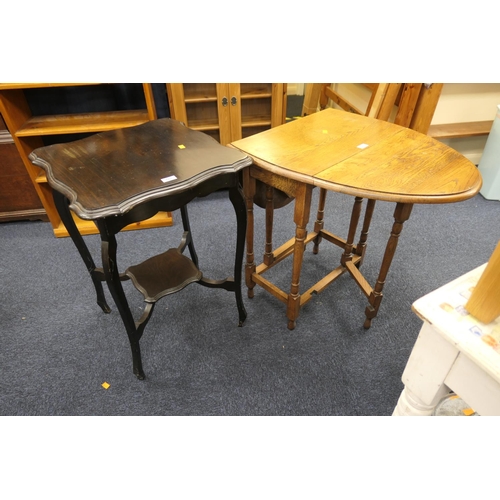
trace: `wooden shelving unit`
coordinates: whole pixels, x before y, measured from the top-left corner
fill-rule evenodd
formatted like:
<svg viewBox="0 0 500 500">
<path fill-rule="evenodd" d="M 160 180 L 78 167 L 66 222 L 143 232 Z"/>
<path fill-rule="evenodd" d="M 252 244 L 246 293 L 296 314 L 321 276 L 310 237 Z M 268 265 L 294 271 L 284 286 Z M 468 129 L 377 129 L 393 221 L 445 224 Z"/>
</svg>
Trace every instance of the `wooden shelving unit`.
<svg viewBox="0 0 500 500">
<path fill-rule="evenodd" d="M 493 120 L 488 120 L 484 121 L 466 122 L 460 123 L 438 124 L 429 126 L 428 135 L 437 139 L 454 138 L 459 138 L 481 136 L 488 135 L 493 124 Z"/>
<path fill-rule="evenodd" d="M 5 124 L 1 114 L 0 115 L 0 222 L 14 221 L 19 220 L 48 220 L 45 211 L 26 170 L 15 145 L 14 141 Z"/>
<path fill-rule="evenodd" d="M 284 123 L 286 119 L 286 84 L 266 83 L 168 83 L 166 87 L 170 109 L 171 117 L 183 122 L 191 128 L 205 132 L 213 137 L 223 145 Z"/>
<path fill-rule="evenodd" d="M 134 126 L 157 118 L 152 88 L 150 83 L 142 83 L 146 109 L 51 115 L 39 116 L 34 116 L 25 95 L 25 91 L 29 89 L 45 89 L 49 87 L 69 87 L 107 84 L 58 84 L 50 83 L 8 84 L 2 83 L 0 87 L 0 111 L 13 139 L 21 158 L 51 223 L 56 237 L 69 236 L 59 217 L 52 198 L 52 192 L 42 169 L 32 164 L 28 157 L 34 149 L 44 146 L 43 137 L 58 135 L 93 133 Z M 171 214 L 162 212 L 146 221 L 128 226 L 127 230 L 164 226 L 171 226 L 173 222 Z M 82 220 L 75 216 L 75 220 L 79 229 L 82 234 L 93 234 L 98 232 L 93 222 Z"/>
</svg>

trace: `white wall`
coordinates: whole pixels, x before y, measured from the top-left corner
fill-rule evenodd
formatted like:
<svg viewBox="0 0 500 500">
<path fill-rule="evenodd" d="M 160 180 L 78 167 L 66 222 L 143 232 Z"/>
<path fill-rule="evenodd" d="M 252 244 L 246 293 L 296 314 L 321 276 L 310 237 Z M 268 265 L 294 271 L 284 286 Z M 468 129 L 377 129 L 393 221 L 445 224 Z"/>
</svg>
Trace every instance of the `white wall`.
<svg viewBox="0 0 500 500">
<path fill-rule="evenodd" d="M 461 122 L 493 120 L 500 102 L 500 83 L 490 83 L 486 84 L 480 83 L 445 83 L 433 117 L 432 124 L 439 124 Z M 464 138 L 443 139 L 442 142 L 457 150 L 475 164 L 479 163 L 488 136 Z"/>
</svg>

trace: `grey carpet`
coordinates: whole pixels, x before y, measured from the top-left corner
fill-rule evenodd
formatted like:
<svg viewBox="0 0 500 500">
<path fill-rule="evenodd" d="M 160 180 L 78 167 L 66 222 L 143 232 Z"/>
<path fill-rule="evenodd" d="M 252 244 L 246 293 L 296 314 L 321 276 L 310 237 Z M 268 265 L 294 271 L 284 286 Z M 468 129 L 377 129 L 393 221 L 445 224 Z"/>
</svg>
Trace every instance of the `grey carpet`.
<svg viewBox="0 0 500 500">
<path fill-rule="evenodd" d="M 105 290 L 113 313 L 105 315 L 96 304 L 92 284 L 70 238 L 56 239 L 48 222 L 17 222 L 0 224 L 0 415 L 391 415 L 402 388 L 401 375 L 422 323 L 411 310 L 412 301 L 487 261 L 500 238 L 500 202 L 486 200 L 480 195 L 466 202 L 444 205 L 416 205 L 409 221 L 405 225 L 387 281 L 379 314 L 368 331 L 362 329 L 366 300 L 350 277 L 345 275 L 303 307 L 295 331 L 288 331 L 284 305 L 257 286 L 252 301 L 244 295 L 248 318 L 240 329 L 234 295 L 223 290 L 211 290 L 195 284 L 159 302 L 141 342 L 146 381 L 138 381 L 133 374 L 127 337 L 113 301 Z M 232 274 L 235 221 L 233 211 L 224 191 L 190 203 L 189 211 L 201 268 L 207 277 L 222 278 Z M 177 244 L 182 232 L 179 212 L 174 212 L 174 227 L 121 233 L 119 237 L 119 264 L 122 269 Z M 391 227 L 394 204 L 378 202 L 370 232 L 367 257 L 362 269 L 373 285 Z M 307 247 L 301 285 L 303 289 L 334 266 L 340 258 L 340 250 L 324 241 L 317 256 Z M 345 237 L 353 198 L 331 193 L 326 204 L 326 228 Z M 277 246 L 294 234 L 290 205 L 276 212 L 275 241 Z M 143 299 L 128 281 L 124 284 L 133 313 L 139 318 Z M 262 255 L 264 211 L 256 208 L 256 256 Z M 291 262 L 289 258 L 274 271 L 276 281 L 287 289 Z M 98 235 L 84 237 L 98 264 L 100 256 Z M 107 391 L 100 385 L 104 382 L 111 384 Z"/>
</svg>

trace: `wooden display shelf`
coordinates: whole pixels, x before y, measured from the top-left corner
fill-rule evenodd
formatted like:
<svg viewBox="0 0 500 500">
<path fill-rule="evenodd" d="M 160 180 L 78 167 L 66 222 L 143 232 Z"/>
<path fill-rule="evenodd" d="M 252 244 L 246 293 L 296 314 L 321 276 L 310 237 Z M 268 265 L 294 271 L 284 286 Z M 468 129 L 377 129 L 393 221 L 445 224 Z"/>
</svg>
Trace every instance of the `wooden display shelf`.
<svg viewBox="0 0 500 500">
<path fill-rule="evenodd" d="M 252 117 L 246 117 L 244 122 L 243 120 L 241 124 L 242 128 L 257 127 L 265 126 L 269 126 L 271 125 L 271 121 L 269 117 L 267 116 L 254 116 Z"/>
<path fill-rule="evenodd" d="M 26 121 L 15 133 L 16 137 L 42 136 L 49 135 L 80 133 L 89 133 L 106 131 L 138 125 L 147 122 L 149 119 L 147 110 L 139 110 L 137 111 L 116 111 L 108 112 L 42 116 L 33 117 Z"/>
<path fill-rule="evenodd" d="M 242 99 L 253 98 L 266 98 L 272 96 L 272 84 L 252 83 L 242 83 L 240 89 L 240 94 Z"/>
<path fill-rule="evenodd" d="M 189 128 L 200 131 L 219 130 L 220 126 L 218 120 L 214 118 L 210 119 L 189 119 Z"/>
<path fill-rule="evenodd" d="M 87 86 L 94 85 L 99 85 L 101 84 L 92 82 L 90 83 L 0 83 L 0 90 L 9 89 L 7 90 L 16 89 L 30 89 L 39 88 L 62 87 Z"/>
<path fill-rule="evenodd" d="M 259 99 L 264 99 L 273 97 L 271 92 L 263 92 L 261 93 L 251 93 L 241 94 L 241 98 L 242 100 Z"/>
<path fill-rule="evenodd" d="M 431 125 L 428 131 L 428 135 L 436 139 L 472 137 L 477 136 L 488 135 L 493 124 L 492 120 L 487 121 L 481 121 L 457 123 Z"/>
<path fill-rule="evenodd" d="M 157 118 L 152 85 L 144 82 L 142 88 L 146 108 L 131 110 L 122 110 L 86 112 L 82 113 L 43 115 L 33 115 L 25 91 L 29 89 L 38 89 L 105 85 L 97 83 L 0 83 L 0 110 L 12 136 L 20 157 L 40 199 L 56 236 L 69 236 L 55 207 L 51 190 L 44 172 L 30 162 L 29 155 L 32 151 L 44 145 L 43 136 L 81 134 L 102 132 L 139 125 Z M 171 214 L 158 214 L 147 221 L 131 225 L 127 230 L 174 225 Z M 98 232 L 94 224 L 75 218 L 82 234 L 94 234 Z M 63 93 L 61 99 L 65 99 Z"/>
<path fill-rule="evenodd" d="M 166 88 L 170 107 L 171 117 L 184 123 L 190 128 L 207 133 L 223 144 L 228 144 L 245 136 L 260 132 L 268 128 L 283 124 L 286 120 L 286 84 L 260 83 L 169 83 Z"/>
<path fill-rule="evenodd" d="M 149 219 L 126 226 L 122 231 L 127 231 L 161 227 L 168 227 L 173 225 L 173 219 L 171 214 L 167 212 L 159 212 Z M 72 213 L 74 219 L 79 231 L 83 235 L 89 235 L 99 233 L 93 221 L 84 220 Z M 61 221 L 53 230 L 56 237 L 68 237 L 69 235 L 64 225 Z"/>
<path fill-rule="evenodd" d="M 198 84 L 183 84 L 183 90 L 185 102 L 193 102 L 214 101 L 218 101 L 217 89 L 217 85 L 214 83 L 202 83 Z M 175 86 L 177 84 L 170 84 Z"/>
<path fill-rule="evenodd" d="M 199 95 L 197 96 L 185 96 L 185 103 L 188 104 L 192 104 L 208 102 L 217 102 L 217 96 L 211 96 Z"/>
</svg>

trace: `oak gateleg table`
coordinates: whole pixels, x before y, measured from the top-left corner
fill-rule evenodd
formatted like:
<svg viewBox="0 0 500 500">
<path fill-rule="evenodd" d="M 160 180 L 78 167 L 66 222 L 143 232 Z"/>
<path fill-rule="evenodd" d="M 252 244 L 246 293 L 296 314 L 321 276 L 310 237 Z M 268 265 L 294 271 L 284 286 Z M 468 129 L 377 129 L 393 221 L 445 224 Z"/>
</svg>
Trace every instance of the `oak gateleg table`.
<svg viewBox="0 0 500 500">
<path fill-rule="evenodd" d="M 248 215 L 247 235 L 246 282 L 249 298 L 253 297 L 255 284 L 259 285 L 287 306 L 288 329 L 294 329 L 301 307 L 345 272 L 350 274 L 368 299 L 365 315 L 364 327 L 369 328 L 379 309 L 383 296 L 383 289 L 403 225 L 409 219 L 414 203 L 437 204 L 463 201 L 475 195 L 481 187 L 482 180 L 477 168 L 461 154 L 436 140 L 410 129 L 387 122 L 330 108 L 234 142 L 229 145 L 252 157 L 253 165 L 244 172 L 244 190 Z M 359 270 L 365 256 L 368 233 L 375 204 L 378 200 L 396 203 L 394 220 L 376 283 L 373 288 Z M 339 266 L 302 294 L 299 288 L 304 249 L 309 242 L 314 242 L 314 253 L 317 253 L 321 240 L 329 241 L 343 249 Z M 343 193 L 355 197 L 346 240 L 324 229 L 324 214 L 325 198 L 328 191 Z M 295 199 L 294 214 L 295 236 L 275 250 L 272 243 L 273 210 Z M 257 197 L 261 199 L 260 206 L 266 208 L 266 238 L 263 262 L 257 266 L 254 255 L 254 228 L 253 207 Z M 264 273 L 292 254 L 293 259 L 290 289 L 288 293 L 264 277 Z M 307 232 L 313 187 L 320 187 L 318 212 L 313 232 Z M 367 202 L 359 242 L 354 244 L 364 198 Z M 263 185 L 265 193 L 258 194 Z"/>
<path fill-rule="evenodd" d="M 48 183 L 52 189 L 56 207 L 91 276 L 97 296 L 97 302 L 104 312 L 110 312 L 101 283 L 106 282 L 125 326 L 131 347 L 134 373 L 139 379 L 145 379 L 139 342 L 157 301 L 164 296 L 179 291 L 193 282 L 212 288 L 222 288 L 235 294 L 240 327 L 246 318 L 246 311 L 242 300 L 241 281 L 246 225 L 246 209 L 241 190 L 241 170 L 251 163 L 251 159 L 239 151 L 221 145 L 206 134 L 188 128 L 180 122 L 166 118 L 127 128 L 99 133 L 77 141 L 38 148 L 30 154 L 30 160 L 45 170 Z M 191 232 L 186 204 L 196 197 L 203 197 L 222 189 L 227 189 L 236 215 L 237 226 L 234 276 L 223 280 L 214 280 L 204 277 L 198 266 L 198 260 Z M 184 233 L 179 246 L 128 268 L 122 273 L 118 270 L 116 234 L 130 224 L 145 220 L 162 211 L 169 212 L 180 209 Z M 97 268 L 85 242 L 74 221 L 71 211 L 82 219 L 95 221 L 101 240 L 102 268 Z M 143 296 L 146 304 L 142 317 L 136 322 L 131 312 L 121 282 L 130 279 Z M 191 259 L 182 254 L 187 246 Z"/>
</svg>

